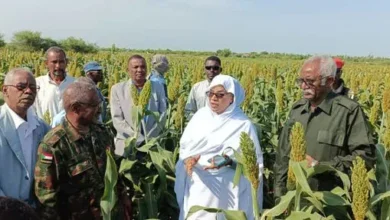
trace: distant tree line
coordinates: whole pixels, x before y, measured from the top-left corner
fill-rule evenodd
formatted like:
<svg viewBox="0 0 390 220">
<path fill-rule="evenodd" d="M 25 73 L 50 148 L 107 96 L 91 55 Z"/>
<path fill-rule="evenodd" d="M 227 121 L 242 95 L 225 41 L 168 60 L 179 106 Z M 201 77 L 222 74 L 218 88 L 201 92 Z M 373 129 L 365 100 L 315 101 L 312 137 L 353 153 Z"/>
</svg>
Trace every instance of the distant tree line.
<svg viewBox="0 0 390 220">
<path fill-rule="evenodd" d="M 67 51 L 73 51 L 83 53 L 95 53 L 99 51 L 99 47 L 95 44 L 89 43 L 80 38 L 71 37 L 65 38 L 67 39 L 57 41 L 53 39 L 49 38 L 42 37 L 40 32 L 28 31 L 21 31 L 14 33 L 13 37 L 9 43 L 5 43 L 4 36 L 0 34 L 0 47 L 5 47 L 13 50 L 26 51 L 30 52 L 35 51 L 43 51 L 47 50 L 50 46 L 59 46 L 63 48 Z"/>
<path fill-rule="evenodd" d="M 57 40 L 42 37 L 40 32 L 31 31 L 25 30 L 27 31 L 20 31 L 15 33 L 9 43 L 5 42 L 4 35 L 0 34 L 0 48 L 5 48 L 22 51 L 44 51 L 53 46 L 59 46 L 63 48 L 67 51 L 71 51 L 83 53 L 95 53 L 99 51 L 124 52 L 154 54 L 159 53 L 168 55 L 170 54 L 194 56 L 205 56 L 216 55 L 221 57 L 256 58 L 268 58 L 286 60 L 303 60 L 312 55 L 306 53 L 305 55 L 299 54 L 283 53 L 262 51 L 260 52 L 238 53 L 234 52 L 227 48 L 214 51 L 175 51 L 168 49 L 139 49 L 119 48 L 114 44 L 108 48 L 99 47 L 95 44 L 89 43 L 80 38 L 70 37 L 63 40 Z M 389 58 L 385 57 L 376 57 L 369 55 L 364 57 L 337 55 L 351 62 L 366 62 L 372 64 L 373 59 L 377 62 L 390 64 Z"/>
</svg>

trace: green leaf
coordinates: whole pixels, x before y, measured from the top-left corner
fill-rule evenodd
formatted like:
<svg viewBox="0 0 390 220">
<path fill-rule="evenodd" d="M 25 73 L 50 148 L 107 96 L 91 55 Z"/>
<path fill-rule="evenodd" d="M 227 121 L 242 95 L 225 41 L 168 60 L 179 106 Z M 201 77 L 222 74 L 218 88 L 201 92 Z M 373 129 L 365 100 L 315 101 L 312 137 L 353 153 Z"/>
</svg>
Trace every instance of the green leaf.
<svg viewBox="0 0 390 220">
<path fill-rule="evenodd" d="M 366 217 L 370 220 L 377 220 L 377 219 L 371 210 L 370 210 L 366 213 Z"/>
<path fill-rule="evenodd" d="M 385 147 L 381 144 L 377 144 L 379 145 L 376 145 L 376 159 L 377 157 L 376 163 L 376 167 L 375 171 L 376 171 L 375 175 L 377 178 L 378 185 L 377 187 L 378 193 L 382 193 L 387 191 L 390 190 L 389 181 L 389 177 L 388 179 L 389 173 L 389 168 L 388 161 L 386 161 L 385 155 L 386 151 Z"/>
<path fill-rule="evenodd" d="M 123 174 L 124 173 L 132 169 L 138 162 L 139 161 L 135 160 L 124 159 L 121 161 L 120 170 L 119 168 L 119 173 Z"/>
<path fill-rule="evenodd" d="M 243 170 L 242 164 L 238 163 L 237 162 L 236 169 L 233 181 L 233 187 L 234 187 L 238 186 L 242 175 L 243 175 L 243 173 L 242 168 Z"/>
<path fill-rule="evenodd" d="M 285 219 L 288 220 L 307 220 L 305 219 L 316 220 L 323 219 L 323 217 L 317 213 L 312 214 L 310 213 L 299 211 L 292 211 L 290 215 Z"/>
<path fill-rule="evenodd" d="M 148 212 L 148 218 L 157 218 L 158 216 L 157 200 L 156 199 L 153 190 L 153 184 L 151 183 L 146 182 L 143 184 L 144 186 L 145 197 L 144 197 Z"/>
<path fill-rule="evenodd" d="M 162 194 L 167 191 L 167 183 L 166 174 L 164 170 L 158 164 L 154 164 L 154 165 L 157 170 L 159 175 L 158 176 L 160 180 L 158 192 L 156 196 L 156 199 L 159 200 Z"/>
<path fill-rule="evenodd" d="M 387 192 L 375 195 L 375 196 L 371 198 L 369 202 L 372 208 L 374 206 L 379 202 L 382 201 L 385 199 L 390 197 L 390 191 L 387 191 Z"/>
<path fill-rule="evenodd" d="M 293 191 L 289 191 L 285 194 L 287 195 L 282 196 L 279 203 L 271 209 L 266 210 L 264 211 L 262 216 L 261 217 L 262 220 L 266 218 L 267 217 L 275 217 L 280 215 L 286 211 L 290 205 L 291 202 L 295 195 L 295 190 Z"/>
<path fill-rule="evenodd" d="M 331 191 L 332 193 L 337 195 L 340 196 L 346 195 L 348 192 L 347 192 L 343 189 L 340 187 L 336 187 L 332 190 Z"/>
<path fill-rule="evenodd" d="M 125 140 L 125 145 L 123 157 L 126 158 L 128 158 L 131 154 L 131 153 L 135 154 L 137 145 L 137 137 L 130 137 Z"/>
<path fill-rule="evenodd" d="M 316 199 L 312 197 L 304 197 L 304 199 L 308 200 L 316 209 L 322 213 L 324 213 L 323 206 L 321 202 Z"/>
<path fill-rule="evenodd" d="M 148 218 L 148 213 L 146 203 L 144 198 L 135 198 L 134 200 L 136 204 L 138 209 L 137 208 L 138 212 L 138 218 L 139 220 L 143 220 Z"/>
<path fill-rule="evenodd" d="M 324 202 L 326 205 L 331 206 L 338 206 L 349 205 L 350 203 L 340 196 L 331 192 L 327 191 L 324 191 L 320 192 L 316 192 L 313 194 L 317 197 L 316 198 Z"/>
<path fill-rule="evenodd" d="M 390 218 L 390 198 L 387 198 L 383 200 L 382 205 L 380 212 L 381 213 L 380 216 L 380 220 L 389 220 Z"/>
<path fill-rule="evenodd" d="M 306 177 L 304 172 L 303 172 L 301 164 L 297 162 L 291 161 L 290 162 L 291 166 L 293 171 L 296 178 L 296 180 L 302 188 L 302 191 L 312 196 L 313 197 L 315 197 L 307 181 L 307 177 Z"/>
<path fill-rule="evenodd" d="M 187 219 L 192 215 L 197 212 L 202 210 L 211 213 L 223 213 L 226 219 L 227 220 L 245 220 L 247 219 L 245 214 L 243 211 L 229 210 L 225 210 L 221 209 L 204 207 L 200 206 L 192 206 L 189 211 L 185 219 Z"/>
<path fill-rule="evenodd" d="M 140 123 L 142 118 L 142 113 L 143 111 L 141 107 L 137 106 L 133 106 L 131 110 L 132 123 L 133 122 L 135 126 L 136 131 L 137 130 L 138 131 L 140 127 Z M 138 135 L 138 132 L 135 132 L 136 135 Z"/>
<path fill-rule="evenodd" d="M 117 182 L 118 178 L 118 174 L 116 165 L 115 161 L 112 156 L 110 150 L 106 150 L 107 160 L 105 175 L 104 179 L 105 185 L 104 192 L 100 202 L 101 210 L 104 219 L 106 220 L 110 220 L 112 216 L 112 211 L 117 202 L 116 187 Z"/>
<path fill-rule="evenodd" d="M 142 146 L 138 148 L 137 147 L 137 151 L 144 152 L 146 153 L 150 151 L 151 148 L 155 146 L 157 141 L 155 140 L 157 139 L 153 138 L 147 141 L 149 142 L 147 143 Z"/>
</svg>

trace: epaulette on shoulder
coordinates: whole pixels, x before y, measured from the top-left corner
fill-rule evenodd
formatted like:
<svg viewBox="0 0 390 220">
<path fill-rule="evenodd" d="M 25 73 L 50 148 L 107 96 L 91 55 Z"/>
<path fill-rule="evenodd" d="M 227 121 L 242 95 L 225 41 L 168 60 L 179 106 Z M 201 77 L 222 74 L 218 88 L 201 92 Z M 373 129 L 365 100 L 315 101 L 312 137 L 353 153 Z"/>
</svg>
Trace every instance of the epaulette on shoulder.
<svg viewBox="0 0 390 220">
<path fill-rule="evenodd" d="M 62 125 L 58 125 L 60 126 L 57 126 L 48 132 L 45 136 L 42 142 L 49 146 L 52 146 L 56 144 L 66 133 L 66 132 L 63 126 Z"/>
<path fill-rule="evenodd" d="M 293 104 L 292 109 L 295 109 L 300 107 L 306 104 L 307 100 L 303 99 L 300 99 L 300 100 Z"/>
<path fill-rule="evenodd" d="M 340 95 L 335 98 L 335 102 L 339 105 L 340 105 L 346 108 L 350 111 L 352 111 L 356 109 L 359 105 L 359 103 L 354 100 L 351 99 L 341 95 Z"/>
</svg>

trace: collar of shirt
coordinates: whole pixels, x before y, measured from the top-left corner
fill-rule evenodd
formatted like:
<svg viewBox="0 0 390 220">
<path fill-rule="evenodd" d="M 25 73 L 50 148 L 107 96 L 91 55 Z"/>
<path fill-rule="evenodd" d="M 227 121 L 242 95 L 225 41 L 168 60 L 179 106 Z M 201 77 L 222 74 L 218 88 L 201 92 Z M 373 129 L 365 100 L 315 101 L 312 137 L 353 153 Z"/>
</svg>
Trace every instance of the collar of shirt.
<svg viewBox="0 0 390 220">
<path fill-rule="evenodd" d="M 27 123 L 30 131 L 34 130 L 38 125 L 38 123 L 37 119 L 36 119 L 32 109 L 31 110 L 31 106 L 27 111 L 27 121 L 24 120 L 11 109 L 9 107 L 7 104 L 4 104 L 6 108 L 10 114 L 13 121 L 15 125 L 15 128 L 18 129 L 23 123 Z"/>
<path fill-rule="evenodd" d="M 105 100 L 103 95 L 100 89 L 98 88 L 97 87 L 98 96 L 100 97 L 101 101 L 103 101 L 104 103 Z"/>
<path fill-rule="evenodd" d="M 46 78 L 47 82 L 52 84 L 57 85 L 54 80 L 51 79 L 50 74 L 51 73 L 47 73 L 47 77 Z M 67 78 L 67 74 L 65 71 L 64 76 L 64 80 L 60 83 L 62 84 L 63 82 L 67 82 L 66 81 L 68 77 Z"/>
<path fill-rule="evenodd" d="M 100 126 L 93 123 L 89 126 L 90 129 L 88 134 L 84 135 L 80 134 L 71 124 L 65 116 L 64 120 L 63 120 L 62 124 L 68 137 L 70 141 L 74 142 L 82 138 L 84 138 L 87 136 L 93 135 L 92 134 L 93 132 L 97 134 L 97 135 L 104 131 L 99 127 Z"/>
<path fill-rule="evenodd" d="M 129 80 L 130 84 L 131 85 L 135 84 L 134 83 L 132 79 Z M 139 88 L 137 87 L 138 92 L 141 92 L 142 90 L 142 88 Z M 148 81 L 148 77 L 145 82 L 146 83 Z M 145 85 L 146 84 L 144 84 L 144 85 Z"/>
<path fill-rule="evenodd" d="M 66 134 L 68 137 L 70 141 L 74 142 L 78 140 L 82 137 L 78 131 L 74 128 L 65 116 L 65 117 L 62 124 L 65 130 Z"/>
<path fill-rule="evenodd" d="M 153 70 L 152 73 L 146 78 L 152 81 L 156 81 L 163 84 L 167 84 L 166 83 L 164 76 L 159 73 L 158 72 Z"/>
<path fill-rule="evenodd" d="M 330 92 L 322 102 L 318 106 L 318 108 L 322 110 L 324 112 L 329 115 L 331 111 L 333 101 L 336 96 L 336 94 L 332 92 Z M 308 101 L 307 100 L 301 111 L 301 115 L 302 114 L 309 112 L 310 112 L 310 102 Z"/>
</svg>

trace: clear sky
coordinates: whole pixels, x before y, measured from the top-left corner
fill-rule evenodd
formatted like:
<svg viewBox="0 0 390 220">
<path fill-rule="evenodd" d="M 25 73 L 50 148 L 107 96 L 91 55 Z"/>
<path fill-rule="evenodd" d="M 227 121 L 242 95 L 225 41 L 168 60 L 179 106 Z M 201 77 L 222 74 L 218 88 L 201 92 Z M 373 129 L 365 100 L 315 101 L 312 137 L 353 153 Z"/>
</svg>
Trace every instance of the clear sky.
<svg viewBox="0 0 390 220">
<path fill-rule="evenodd" d="M 43 37 L 50 37 L 56 40 L 72 36 L 84 39 L 100 46 L 109 47 L 114 43 L 119 47 L 146 49 L 159 49 L 213 51 L 219 49 L 228 48 L 236 52 L 258 52 L 262 51 L 294 53 L 317 53 L 339 55 L 365 56 L 369 55 L 390 57 L 390 0 L 328 0 L 324 1 L 308 0 L 158 0 L 67 0 L 60 1 L 46 0 L 0 0 L 0 33 L 4 34 L 6 40 L 10 40 L 14 32 L 22 30 L 32 30 L 41 32 Z"/>
</svg>

